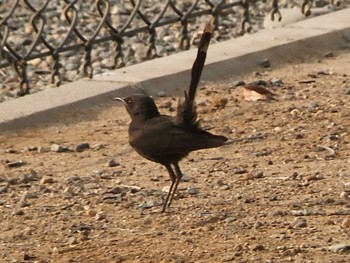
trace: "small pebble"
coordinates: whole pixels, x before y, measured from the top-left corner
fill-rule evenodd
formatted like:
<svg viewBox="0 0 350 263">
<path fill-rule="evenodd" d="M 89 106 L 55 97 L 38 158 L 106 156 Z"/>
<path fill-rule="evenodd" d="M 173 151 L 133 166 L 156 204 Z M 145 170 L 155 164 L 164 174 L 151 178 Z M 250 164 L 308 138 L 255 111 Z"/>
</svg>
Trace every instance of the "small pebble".
<svg viewBox="0 0 350 263">
<path fill-rule="evenodd" d="M 272 81 L 271 79 L 271 84 L 274 86 L 279 87 L 283 87 L 283 83 L 284 84 L 282 80 L 280 79 L 273 79 Z"/>
<path fill-rule="evenodd" d="M 13 185 L 15 185 L 19 183 L 19 180 L 16 178 L 10 178 L 7 180 L 8 184 Z"/>
<path fill-rule="evenodd" d="M 347 88 L 345 92 L 346 95 L 350 95 L 350 88 Z"/>
<path fill-rule="evenodd" d="M 318 215 L 324 215 L 326 214 L 324 210 L 314 210 L 308 209 L 310 210 L 291 210 L 291 214 L 294 216 L 301 216 Z"/>
<path fill-rule="evenodd" d="M 160 181 L 160 177 L 158 176 L 154 176 L 156 177 L 151 177 L 150 180 L 151 181 L 157 182 Z"/>
<path fill-rule="evenodd" d="M 86 212 L 86 214 L 90 217 L 95 217 L 97 215 L 97 211 L 94 209 L 88 209 Z"/>
<path fill-rule="evenodd" d="M 239 244 L 240 245 L 236 245 L 233 249 L 235 251 L 242 251 L 243 250 L 243 246 Z"/>
<path fill-rule="evenodd" d="M 36 146 L 30 146 L 26 147 L 26 150 L 29 151 L 37 151 L 38 149 L 38 147 Z"/>
<path fill-rule="evenodd" d="M 43 153 L 48 152 L 51 150 L 49 148 L 43 147 L 39 146 L 41 147 L 38 147 L 37 152 L 39 153 Z"/>
<path fill-rule="evenodd" d="M 13 168 L 17 168 L 22 166 L 26 164 L 26 162 L 21 160 L 20 161 L 10 162 L 6 164 L 8 166 L 6 167 Z"/>
<path fill-rule="evenodd" d="M 76 144 L 75 151 L 77 152 L 81 152 L 85 150 L 90 149 L 90 147 L 89 143 L 82 143 L 77 145 Z"/>
<path fill-rule="evenodd" d="M 191 188 L 191 187 L 186 190 L 186 191 L 188 194 L 195 195 L 200 193 L 200 191 L 196 188 Z"/>
<path fill-rule="evenodd" d="M 181 179 L 182 182 L 188 182 L 192 180 L 192 177 L 188 176 L 189 175 L 184 175 Z"/>
<path fill-rule="evenodd" d="M 21 197 L 18 203 L 20 207 L 25 207 L 30 206 L 30 203 L 27 202 L 27 198 L 28 194 L 26 190 Z"/>
<path fill-rule="evenodd" d="M 350 216 L 347 216 L 342 222 L 341 226 L 343 227 L 341 228 L 349 229 L 350 227 Z"/>
<path fill-rule="evenodd" d="M 68 186 L 64 189 L 63 193 L 70 195 L 74 195 L 74 192 L 72 187 L 70 186 Z"/>
<path fill-rule="evenodd" d="M 57 144 L 52 144 L 51 147 L 50 151 L 51 150 L 53 152 L 62 152 L 63 151 L 63 147 Z"/>
<path fill-rule="evenodd" d="M 252 174 L 252 178 L 255 179 L 263 178 L 264 176 L 264 175 L 263 171 L 254 171 Z"/>
<path fill-rule="evenodd" d="M 50 184 L 54 183 L 54 180 L 52 176 L 44 176 L 40 181 L 41 184 Z"/>
<path fill-rule="evenodd" d="M 37 258 L 34 256 L 33 256 L 26 254 L 24 254 L 23 259 L 25 261 L 31 261 L 35 259 Z M 36 260 L 35 262 L 37 262 Z"/>
<path fill-rule="evenodd" d="M 39 177 L 36 171 L 32 169 L 31 170 L 30 168 L 29 173 L 23 174 L 20 179 L 20 183 L 28 183 L 33 181 L 37 181 L 39 178 Z"/>
<path fill-rule="evenodd" d="M 92 144 L 92 149 L 98 151 L 96 150 L 100 150 L 106 147 L 108 145 L 104 143 L 97 143 L 93 145 Z"/>
<path fill-rule="evenodd" d="M 337 245 L 333 245 L 328 247 L 329 249 L 330 250 L 337 253 L 340 252 L 350 252 L 350 244 L 335 244 Z"/>
<path fill-rule="evenodd" d="M 342 199 L 344 199 L 349 200 L 350 199 L 349 194 L 350 196 L 349 192 L 345 191 L 344 191 L 340 193 L 339 197 Z"/>
<path fill-rule="evenodd" d="M 8 191 L 8 187 L 6 184 L 5 186 L 1 186 L 0 189 L 0 194 L 7 193 Z"/>
<path fill-rule="evenodd" d="M 123 188 L 121 187 L 115 186 L 117 187 L 114 187 L 106 191 L 106 193 L 115 194 L 119 194 L 125 192 Z"/>
<path fill-rule="evenodd" d="M 309 108 L 312 109 L 317 109 L 319 107 L 319 103 L 315 101 L 314 101 L 310 103 Z"/>
<path fill-rule="evenodd" d="M 262 79 L 258 79 L 260 80 L 257 80 L 251 83 L 253 85 L 263 86 L 267 86 L 268 83 L 266 83 L 268 82 Z"/>
<path fill-rule="evenodd" d="M 32 180 L 30 180 L 28 175 L 26 174 L 22 174 L 20 177 L 19 183 L 24 184 L 26 184 L 30 182 Z"/>
<path fill-rule="evenodd" d="M 66 152 L 71 152 L 72 150 L 70 148 L 56 144 L 52 144 L 51 147 L 50 151 L 51 150 L 53 152 L 59 152 L 57 153 Z"/>
<path fill-rule="evenodd" d="M 263 151 L 259 152 L 255 152 L 254 155 L 256 157 L 261 157 L 271 155 L 271 152 L 269 151 Z"/>
<path fill-rule="evenodd" d="M 170 185 L 166 185 L 168 186 L 164 186 L 162 189 L 162 192 L 164 192 L 168 193 L 170 189 Z"/>
<path fill-rule="evenodd" d="M 333 238 L 332 237 L 328 237 L 326 240 L 327 243 L 329 243 L 333 241 Z"/>
<path fill-rule="evenodd" d="M 23 210 L 21 209 L 17 209 L 12 212 L 13 215 L 19 215 L 20 216 L 25 214 Z"/>
<path fill-rule="evenodd" d="M 329 51 L 325 53 L 324 56 L 325 57 L 327 58 L 334 57 L 334 52 L 330 51 Z"/>
<path fill-rule="evenodd" d="M 231 189 L 232 188 L 228 185 L 223 185 L 222 187 L 221 185 L 219 189 L 223 191 Z"/>
<path fill-rule="evenodd" d="M 15 154 L 18 154 L 20 152 L 15 149 L 9 148 L 11 149 L 7 149 L 6 148 L 5 153 Z"/>
<path fill-rule="evenodd" d="M 95 215 L 95 220 L 98 221 L 105 219 L 106 219 L 106 214 L 102 212 L 100 212 Z"/>
<path fill-rule="evenodd" d="M 227 103 L 228 103 L 228 99 L 224 97 L 220 97 L 222 98 L 215 98 L 212 102 L 213 107 L 216 109 L 223 109 L 225 108 Z"/>
<path fill-rule="evenodd" d="M 263 245 L 259 244 L 258 245 L 254 245 L 252 248 L 253 251 L 260 251 L 265 250 L 265 247 Z"/>
<path fill-rule="evenodd" d="M 264 224 L 259 221 L 258 221 L 254 224 L 254 228 L 256 228 L 256 229 L 261 227 L 261 226 Z"/>
<path fill-rule="evenodd" d="M 315 175 L 306 176 L 305 179 L 305 180 L 310 181 L 321 180 L 325 178 L 323 176 L 319 174 L 315 174 Z"/>
<path fill-rule="evenodd" d="M 108 161 L 106 165 L 106 166 L 111 167 L 115 167 L 120 165 L 120 163 L 115 161 L 113 158 L 112 160 Z"/>
<path fill-rule="evenodd" d="M 218 187 L 219 186 L 223 186 L 227 184 L 221 179 L 220 178 L 217 182 Z"/>
<path fill-rule="evenodd" d="M 224 222 L 227 224 L 231 223 L 237 220 L 237 218 L 232 217 L 228 217 L 224 219 Z"/>
<path fill-rule="evenodd" d="M 158 206 L 159 204 L 158 202 L 153 200 L 149 200 L 149 201 L 141 203 L 139 206 L 140 208 L 145 209 L 151 208 L 155 206 Z"/>
<path fill-rule="evenodd" d="M 264 68 L 269 68 L 271 65 L 269 59 L 266 58 L 264 59 L 263 60 L 259 62 L 259 65 Z"/>
<path fill-rule="evenodd" d="M 74 236 L 73 236 L 69 238 L 67 242 L 69 245 L 74 245 L 78 243 L 77 240 L 78 239 Z"/>
<path fill-rule="evenodd" d="M 269 200 L 272 201 L 278 201 L 279 199 L 279 197 L 275 195 L 273 195 L 269 197 Z"/>
<path fill-rule="evenodd" d="M 52 254 L 54 255 L 58 255 L 59 253 L 59 251 L 57 247 L 54 247 L 52 250 Z"/>
<path fill-rule="evenodd" d="M 246 84 L 243 80 L 237 80 L 239 81 L 235 81 L 230 84 L 230 87 L 235 87 L 247 85 Z"/>
<path fill-rule="evenodd" d="M 234 170 L 233 173 L 236 174 L 243 174 L 248 172 L 247 169 L 243 168 L 238 168 Z"/>
<path fill-rule="evenodd" d="M 303 228 L 307 227 L 307 221 L 305 220 L 297 220 L 295 224 L 292 226 L 295 228 Z"/>
</svg>

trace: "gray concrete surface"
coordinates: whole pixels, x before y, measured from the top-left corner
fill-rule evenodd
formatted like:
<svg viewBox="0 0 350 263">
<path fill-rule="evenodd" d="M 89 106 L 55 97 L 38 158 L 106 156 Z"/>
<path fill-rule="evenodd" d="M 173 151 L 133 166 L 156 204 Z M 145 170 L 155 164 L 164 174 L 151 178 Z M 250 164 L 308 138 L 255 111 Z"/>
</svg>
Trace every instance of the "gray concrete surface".
<svg viewBox="0 0 350 263">
<path fill-rule="evenodd" d="M 13 100 L 0 103 L 0 131 L 29 127 L 41 123 L 55 119 L 62 113 L 74 113 L 74 111 L 95 105 L 106 103 L 110 103 L 115 96 L 123 96 L 136 92 L 131 86 L 138 85 L 152 95 L 162 90 L 167 94 L 175 94 L 187 87 L 190 80 L 190 72 L 197 50 L 193 49 L 178 54 L 146 62 L 97 75 L 92 80 L 84 79 L 71 83 Z M 253 34 L 211 45 L 209 49 L 205 68 L 201 80 L 212 81 L 221 80 L 225 78 L 233 78 L 239 74 L 260 70 L 258 63 L 265 58 L 269 59 L 272 66 L 279 66 L 292 60 L 296 57 L 302 57 L 309 54 L 322 54 L 327 51 L 340 49 L 350 46 L 350 9 L 344 9 L 339 11 L 295 23 L 282 28 L 269 29 Z"/>
</svg>

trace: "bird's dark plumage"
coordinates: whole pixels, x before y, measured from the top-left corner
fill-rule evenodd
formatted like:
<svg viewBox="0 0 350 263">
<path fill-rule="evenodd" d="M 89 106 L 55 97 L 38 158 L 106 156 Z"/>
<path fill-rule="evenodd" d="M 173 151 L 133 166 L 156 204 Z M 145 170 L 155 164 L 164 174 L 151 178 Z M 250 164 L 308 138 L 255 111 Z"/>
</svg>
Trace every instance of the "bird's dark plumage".
<svg viewBox="0 0 350 263">
<path fill-rule="evenodd" d="M 152 98 L 146 95 L 135 95 L 122 99 L 131 118 L 131 122 L 129 128 L 129 142 L 136 152 L 147 159 L 161 164 L 165 166 L 168 172 L 172 182 L 162 209 L 163 213 L 168 205 L 169 207 L 178 185 L 182 177 L 182 173 L 179 166 L 179 161 L 193 151 L 202 149 L 219 147 L 223 145 L 228 138 L 218 135 L 214 135 L 202 129 L 197 121 L 197 116 L 194 98 L 206 57 L 206 54 L 213 31 L 213 18 L 207 24 L 205 28 L 199 45 L 197 57 L 192 69 L 192 77 L 188 93 L 186 92 L 183 100 L 179 100 L 176 116 L 169 116 L 160 114 L 155 103 Z"/>
</svg>

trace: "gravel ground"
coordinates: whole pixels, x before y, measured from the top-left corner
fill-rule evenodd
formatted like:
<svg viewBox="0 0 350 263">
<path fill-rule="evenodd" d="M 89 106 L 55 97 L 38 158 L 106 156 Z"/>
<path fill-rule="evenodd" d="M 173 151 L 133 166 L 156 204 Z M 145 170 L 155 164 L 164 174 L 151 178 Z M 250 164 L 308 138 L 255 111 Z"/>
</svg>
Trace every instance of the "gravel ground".
<svg viewBox="0 0 350 263">
<path fill-rule="evenodd" d="M 7 262 L 255 262 L 293 262 L 334 263 L 349 262 L 350 252 L 350 174 L 349 170 L 350 144 L 350 79 L 350 53 L 348 49 L 340 51 L 334 50 L 325 57 L 317 53 L 290 61 L 287 66 L 264 69 L 217 83 L 206 83 L 198 92 L 198 110 L 202 125 L 214 133 L 223 134 L 231 138 L 244 138 L 255 135 L 263 135 L 262 140 L 245 140 L 221 148 L 194 152 L 180 164 L 186 176 L 168 213 L 160 213 L 160 205 L 167 194 L 161 190 L 169 185 L 169 178 L 164 168 L 137 155 L 126 142 L 129 117 L 119 103 L 102 105 L 84 112 L 75 113 L 75 117 L 64 116 L 45 126 L 0 135 L 0 215 L 1 221 L 0 242 L 0 262 Z M 268 83 L 267 88 L 277 94 L 276 100 L 249 102 L 242 99 L 242 88 L 235 85 L 239 79 L 248 82 L 262 79 Z M 156 100 L 163 113 L 171 114 L 176 106 L 176 98 L 164 97 Z M 218 102 L 228 99 L 228 104 L 221 108 Z"/>
<path fill-rule="evenodd" d="M 35 37 L 35 32 L 30 22 L 30 17 L 32 13 L 21 0 L 19 5 L 12 17 L 8 22 L 11 29 L 8 41 L 13 48 L 24 57 Z M 46 21 L 44 28 L 44 35 L 54 47 L 58 46 L 69 29 L 69 25 L 62 11 L 66 5 L 64 1 L 50 1 L 45 12 Z M 32 93 L 45 89 L 55 87 L 51 82 L 51 69 L 53 62 L 52 56 L 41 59 L 35 59 L 28 62 L 28 76 Z M 76 80 L 83 77 L 82 64 L 84 55 L 82 50 L 61 53 L 60 62 L 63 66 L 59 71 L 62 83 Z M 180 37 L 180 23 L 169 26 L 165 26 L 157 29 L 157 35 L 158 39 L 156 47 L 159 56 L 164 56 L 178 52 L 178 41 Z M 75 5 L 81 13 L 77 27 L 87 38 L 92 35 L 98 24 L 99 18 L 95 2 L 96 1 L 78 1 Z M 125 57 L 125 65 L 131 65 L 146 60 L 146 47 L 148 35 L 140 32 L 137 36 L 125 39 L 123 50 Z M 94 74 L 110 70 L 114 67 L 115 44 L 111 42 L 93 45 L 92 59 Z M 220 25 L 214 36 L 214 41 L 221 41 L 239 36 L 239 31 L 242 11 L 240 7 L 235 7 L 232 12 L 220 18 Z M 18 97 L 18 77 L 16 73 L 11 67 L 0 69 L 0 102 Z M 129 0 L 111 0 L 111 22 L 119 28 L 124 25 L 133 9 Z M 251 8 L 251 17 L 252 33 L 262 29 L 265 16 L 270 10 L 270 1 L 252 1 Z M 199 35 L 202 31 L 203 25 L 207 19 L 207 15 L 190 21 L 189 28 L 192 45 L 197 42 Z M 154 1 L 143 1 L 141 9 L 150 19 L 159 13 L 166 0 L 161 0 L 154 5 Z M 293 1 L 281 0 L 279 8 L 288 8 L 299 7 L 301 1 Z M 3 0 L 0 4 L 0 16 L 7 14 L 9 7 L 13 5 L 13 1 Z M 186 9 L 190 6 L 191 1 L 176 1 L 179 8 Z M 139 19 L 135 19 L 130 28 L 140 27 L 145 24 Z M 81 42 L 75 34 L 68 40 L 68 45 Z M 41 52 L 49 50 L 41 43 L 35 50 Z M 41 7 L 45 1 L 30 1 L 37 8 Z M 315 6 L 324 6 L 328 1 L 315 1 Z M 107 31 L 103 28 L 98 36 L 108 36 Z M 343 0 L 342 8 L 349 4 L 350 0 Z M 206 8 L 207 4 L 202 0 L 199 8 Z M 175 16 L 173 12 L 167 11 L 165 17 Z"/>
</svg>

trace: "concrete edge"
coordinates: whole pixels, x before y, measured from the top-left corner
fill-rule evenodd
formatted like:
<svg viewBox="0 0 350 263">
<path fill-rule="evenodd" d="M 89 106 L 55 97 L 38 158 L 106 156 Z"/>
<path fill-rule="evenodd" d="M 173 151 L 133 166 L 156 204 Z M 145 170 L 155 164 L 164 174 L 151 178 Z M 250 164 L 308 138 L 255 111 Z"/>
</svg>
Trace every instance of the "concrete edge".
<svg viewBox="0 0 350 263">
<path fill-rule="evenodd" d="M 24 107 L 20 107 L 20 103 L 12 106 L 17 106 L 16 110 L 17 114 L 16 118 L 0 122 L 0 132 L 7 132 L 13 130 L 19 130 L 35 126 L 39 124 L 47 124 L 54 123 L 56 120 L 79 114 L 85 114 L 90 115 L 93 108 L 98 106 L 102 103 L 110 102 L 110 104 L 115 103 L 114 99 L 117 89 L 117 95 L 123 97 L 132 94 L 133 90 L 131 86 L 127 83 L 116 85 L 116 83 L 101 82 L 99 85 L 103 85 L 109 87 L 102 92 L 95 93 L 89 96 L 85 95 L 75 99 L 68 99 L 63 102 L 59 99 L 56 104 L 51 101 L 44 103 L 38 110 L 30 112 L 25 112 L 26 108 Z M 85 89 L 93 88 L 96 87 L 96 83 L 88 81 L 80 80 L 79 84 L 84 86 Z M 44 101 L 46 96 L 35 99 L 39 101 Z"/>
<path fill-rule="evenodd" d="M 197 50 L 193 49 L 187 51 L 98 75 L 92 80 L 85 79 L 63 85 L 56 89 L 54 88 L 6 102 L 0 103 L 0 131 L 23 128 L 51 121 L 63 114 L 72 113 L 100 104 L 111 102 L 114 96 L 124 96 L 136 92 L 131 86 L 137 85 L 143 88 L 150 94 L 155 94 L 160 90 L 172 95 L 187 87 L 190 80 L 190 72 Z M 271 30 L 263 30 L 255 34 L 249 35 L 219 43 L 210 46 L 206 65 L 203 72 L 202 81 L 215 81 L 256 70 L 261 70 L 257 62 L 264 58 L 268 58 L 273 66 L 278 66 L 311 53 L 322 54 L 326 51 L 340 49 L 348 46 L 350 38 L 350 8 L 291 24 L 287 27 Z"/>
</svg>

